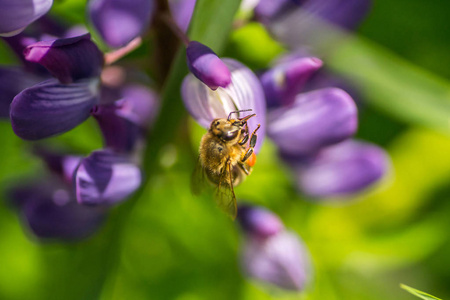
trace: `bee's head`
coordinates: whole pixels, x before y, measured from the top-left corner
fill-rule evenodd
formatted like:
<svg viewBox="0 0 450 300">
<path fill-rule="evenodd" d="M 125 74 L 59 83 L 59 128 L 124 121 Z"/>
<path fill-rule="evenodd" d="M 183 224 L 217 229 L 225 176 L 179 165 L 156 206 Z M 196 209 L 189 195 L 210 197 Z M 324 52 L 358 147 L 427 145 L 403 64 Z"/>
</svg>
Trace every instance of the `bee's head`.
<svg viewBox="0 0 450 300">
<path fill-rule="evenodd" d="M 232 120 L 224 119 L 214 119 L 210 126 L 210 132 L 224 141 L 228 142 L 238 138 L 242 129 L 245 124 L 239 120 L 231 119 Z"/>
</svg>

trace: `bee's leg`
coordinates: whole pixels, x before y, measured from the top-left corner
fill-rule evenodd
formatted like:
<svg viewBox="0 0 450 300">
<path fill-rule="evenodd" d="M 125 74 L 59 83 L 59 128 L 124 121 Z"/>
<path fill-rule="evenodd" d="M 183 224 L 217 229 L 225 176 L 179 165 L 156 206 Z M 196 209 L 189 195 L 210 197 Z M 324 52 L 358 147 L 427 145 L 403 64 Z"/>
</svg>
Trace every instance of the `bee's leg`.
<svg viewBox="0 0 450 300">
<path fill-rule="evenodd" d="M 250 138 L 249 147 L 246 151 L 242 159 L 241 158 L 241 162 L 245 162 L 253 153 L 254 150 L 252 149 L 255 147 L 257 139 L 256 131 L 260 128 L 260 124 L 258 124 L 257 128 L 253 131 Z"/>
<path fill-rule="evenodd" d="M 243 170 L 246 175 L 250 175 L 250 171 L 248 170 L 244 164 L 240 163 L 239 164 L 238 163 L 239 167 Z"/>
<path fill-rule="evenodd" d="M 247 122 L 242 130 L 243 130 L 243 136 L 242 140 L 237 143 L 242 146 L 246 144 L 249 138 L 249 136 L 248 127 Z"/>
<path fill-rule="evenodd" d="M 237 142 L 240 143 L 238 144 L 242 146 L 246 144 L 249 138 L 249 135 L 247 134 L 245 134 L 241 141 Z"/>
</svg>

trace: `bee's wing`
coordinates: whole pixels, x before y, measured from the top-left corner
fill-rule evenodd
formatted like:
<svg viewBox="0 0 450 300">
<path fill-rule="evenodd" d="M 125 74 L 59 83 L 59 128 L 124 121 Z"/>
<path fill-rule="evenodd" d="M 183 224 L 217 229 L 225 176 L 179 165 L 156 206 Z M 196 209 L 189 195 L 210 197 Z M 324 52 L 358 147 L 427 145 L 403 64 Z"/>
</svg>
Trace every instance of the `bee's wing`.
<svg viewBox="0 0 450 300">
<path fill-rule="evenodd" d="M 222 174 L 221 179 L 215 193 L 215 199 L 218 206 L 234 220 L 237 215 L 237 210 L 236 199 L 233 187 L 232 173 L 231 166 L 230 162 L 228 162 Z"/>
<path fill-rule="evenodd" d="M 207 181 L 205 172 L 202 164 L 200 160 L 200 156 L 199 155 L 196 166 L 192 174 L 191 179 L 191 191 L 194 195 L 198 195 L 201 194 L 207 184 Z"/>
</svg>

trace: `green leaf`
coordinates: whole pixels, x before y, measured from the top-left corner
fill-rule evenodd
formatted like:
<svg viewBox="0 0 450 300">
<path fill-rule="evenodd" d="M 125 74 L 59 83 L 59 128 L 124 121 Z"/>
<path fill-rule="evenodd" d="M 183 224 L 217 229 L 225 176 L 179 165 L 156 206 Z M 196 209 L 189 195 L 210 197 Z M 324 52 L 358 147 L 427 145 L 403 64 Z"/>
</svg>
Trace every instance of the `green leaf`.
<svg viewBox="0 0 450 300">
<path fill-rule="evenodd" d="M 450 136 L 450 83 L 439 77 L 406 61 L 385 49 L 363 38 L 348 38 L 330 57 L 327 62 L 332 68 L 354 80 L 362 89 L 364 93 L 364 101 L 400 120 L 413 124 L 426 127 L 443 132 Z"/>
<path fill-rule="evenodd" d="M 441 299 L 426 293 L 408 286 L 403 284 L 400 284 L 400 287 L 412 294 L 422 299 L 427 300 L 434 299 L 441 300 Z"/>
</svg>

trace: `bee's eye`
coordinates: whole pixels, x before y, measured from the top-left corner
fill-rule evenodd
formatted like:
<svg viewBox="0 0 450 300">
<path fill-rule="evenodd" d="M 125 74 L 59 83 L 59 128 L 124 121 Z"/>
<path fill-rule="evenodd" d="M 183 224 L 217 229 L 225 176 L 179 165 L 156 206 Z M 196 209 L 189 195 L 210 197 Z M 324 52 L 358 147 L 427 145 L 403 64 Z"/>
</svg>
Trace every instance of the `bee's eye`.
<svg viewBox="0 0 450 300">
<path fill-rule="evenodd" d="M 229 130 L 231 131 L 227 131 L 222 134 L 222 139 L 226 141 L 232 140 L 232 139 L 236 138 L 239 132 L 239 130 Z"/>
<path fill-rule="evenodd" d="M 215 122 L 215 126 L 217 126 L 221 123 L 218 121 L 217 121 Z"/>
</svg>

